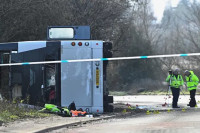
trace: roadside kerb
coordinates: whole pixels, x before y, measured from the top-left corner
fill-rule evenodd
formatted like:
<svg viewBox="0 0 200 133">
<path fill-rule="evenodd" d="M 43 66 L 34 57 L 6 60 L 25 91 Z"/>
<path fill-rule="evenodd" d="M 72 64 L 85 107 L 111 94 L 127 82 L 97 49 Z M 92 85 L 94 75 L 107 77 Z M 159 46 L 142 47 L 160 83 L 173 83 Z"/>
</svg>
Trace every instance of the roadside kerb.
<svg viewBox="0 0 200 133">
<path fill-rule="evenodd" d="M 42 120 L 28 120 L 32 122 L 22 121 L 23 122 L 19 125 L 16 125 L 19 123 L 17 123 L 13 126 L 5 126 L 5 128 L 0 129 L 0 132 L 13 132 L 17 133 L 17 132 L 21 133 L 25 133 L 29 132 L 33 133 L 39 133 L 50 132 L 56 130 L 58 130 L 64 128 L 68 128 L 68 129 L 81 126 L 85 124 L 89 124 L 95 122 L 112 119 L 122 119 L 138 117 L 142 117 L 147 115 L 147 110 L 149 110 L 149 115 L 155 115 L 164 113 L 168 113 L 177 111 L 186 112 L 191 110 L 195 111 L 199 111 L 200 108 L 189 108 L 182 107 L 184 108 L 174 109 L 170 108 L 160 109 L 162 108 L 158 109 L 133 109 L 134 110 L 124 109 L 127 110 L 123 112 L 121 111 L 115 113 L 105 114 L 100 115 L 102 116 L 90 118 L 88 117 L 83 117 L 80 119 L 76 119 L 79 117 L 74 118 L 70 117 L 58 117 L 58 115 L 55 119 L 54 117 L 45 119 L 46 120 L 40 119 Z"/>
<path fill-rule="evenodd" d="M 148 109 L 137 109 L 133 111 L 128 110 L 131 112 L 121 113 L 116 113 L 110 116 L 96 117 L 93 118 L 89 120 L 85 120 L 77 122 L 70 123 L 66 124 L 58 125 L 59 126 L 54 126 L 43 129 L 41 129 L 37 131 L 34 132 L 36 133 L 42 133 L 49 132 L 55 130 L 57 130 L 63 128 L 67 128 L 74 127 L 85 124 L 99 121 L 103 120 L 107 120 L 117 118 L 125 118 L 129 117 L 128 118 L 137 116 L 141 115 L 140 116 L 144 114 Z M 184 112 L 188 110 L 200 110 L 200 108 L 194 108 L 185 107 L 181 108 L 174 109 L 174 108 L 157 109 L 149 109 L 150 112 L 153 113 L 153 111 L 158 111 L 162 113 L 163 112 L 168 112 L 170 109 L 170 113 L 172 111 L 183 111 L 184 108 Z"/>
<path fill-rule="evenodd" d="M 114 115 L 102 117 L 101 118 L 99 117 L 95 117 L 89 120 L 85 120 L 77 122 L 70 123 L 66 124 L 58 125 L 59 126 L 54 126 L 43 129 L 39 129 L 38 131 L 33 131 L 36 133 L 42 133 L 49 132 L 55 130 L 61 129 L 62 128 L 66 128 L 73 127 L 84 124 L 95 122 L 103 120 L 114 119 L 114 118 L 127 117 L 129 115 L 130 117 L 131 112 L 126 112 L 128 113 L 121 114 L 119 113 Z"/>
</svg>

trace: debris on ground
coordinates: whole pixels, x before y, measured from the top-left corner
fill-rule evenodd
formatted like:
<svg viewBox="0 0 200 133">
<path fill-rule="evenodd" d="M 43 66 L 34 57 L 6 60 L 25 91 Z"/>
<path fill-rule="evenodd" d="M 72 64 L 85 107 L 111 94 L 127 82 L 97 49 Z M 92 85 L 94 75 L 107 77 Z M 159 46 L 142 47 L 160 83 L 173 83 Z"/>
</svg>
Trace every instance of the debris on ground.
<svg viewBox="0 0 200 133">
<path fill-rule="evenodd" d="M 52 113 L 53 113 L 66 117 L 72 116 L 70 114 L 70 111 L 65 107 L 60 107 L 53 104 L 45 104 L 44 108 L 41 110 L 39 110 L 39 112 Z"/>
<path fill-rule="evenodd" d="M 82 108 L 81 108 L 77 110 L 76 109 L 75 103 L 73 102 L 69 105 L 68 109 L 67 107 L 60 107 L 53 104 L 45 104 L 43 109 L 39 110 L 39 112 L 51 113 L 59 115 L 65 117 L 83 117 L 87 115 L 88 113 L 87 111 L 83 111 Z"/>
</svg>

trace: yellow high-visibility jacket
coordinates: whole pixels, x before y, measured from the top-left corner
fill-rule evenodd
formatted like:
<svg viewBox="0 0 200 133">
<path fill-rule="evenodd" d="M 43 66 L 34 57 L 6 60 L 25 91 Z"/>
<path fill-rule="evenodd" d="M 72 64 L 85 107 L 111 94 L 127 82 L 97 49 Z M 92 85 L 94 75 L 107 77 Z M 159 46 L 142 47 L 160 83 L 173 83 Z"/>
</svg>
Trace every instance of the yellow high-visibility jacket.
<svg viewBox="0 0 200 133">
<path fill-rule="evenodd" d="M 195 75 L 193 71 L 190 71 L 191 74 L 187 77 L 186 75 L 185 77 L 186 81 L 188 90 L 191 91 L 189 90 L 193 90 L 197 89 L 198 84 L 199 82 L 199 78 Z"/>
<path fill-rule="evenodd" d="M 167 79 L 166 77 L 166 82 L 169 82 L 171 87 L 177 88 L 181 88 L 179 87 L 182 86 L 184 83 L 183 79 L 181 75 L 179 75 L 178 74 L 177 79 L 175 75 L 168 75 Z M 171 81 L 170 82 L 170 80 L 171 80 Z"/>
</svg>

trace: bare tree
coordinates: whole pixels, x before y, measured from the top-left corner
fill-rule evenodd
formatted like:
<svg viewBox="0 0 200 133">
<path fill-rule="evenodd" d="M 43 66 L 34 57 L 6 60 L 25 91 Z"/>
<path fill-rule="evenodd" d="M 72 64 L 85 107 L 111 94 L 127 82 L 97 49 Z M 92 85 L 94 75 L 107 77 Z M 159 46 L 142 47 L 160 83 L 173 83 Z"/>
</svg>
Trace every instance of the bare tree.
<svg viewBox="0 0 200 133">
<path fill-rule="evenodd" d="M 108 39 L 112 34 L 114 27 L 118 22 L 123 14 L 127 9 L 129 2 L 125 0 L 124 1 L 112 0 L 101 1 L 97 0 L 50 0 L 52 1 L 46 0 L 1 0 L 0 9 L 0 20 L 1 18 L 0 27 L 1 36 L 0 38 L 1 42 L 3 41 L 38 40 L 42 40 L 46 38 L 46 30 L 47 26 L 54 25 L 90 25 L 92 29 L 92 34 L 93 39 Z"/>
</svg>

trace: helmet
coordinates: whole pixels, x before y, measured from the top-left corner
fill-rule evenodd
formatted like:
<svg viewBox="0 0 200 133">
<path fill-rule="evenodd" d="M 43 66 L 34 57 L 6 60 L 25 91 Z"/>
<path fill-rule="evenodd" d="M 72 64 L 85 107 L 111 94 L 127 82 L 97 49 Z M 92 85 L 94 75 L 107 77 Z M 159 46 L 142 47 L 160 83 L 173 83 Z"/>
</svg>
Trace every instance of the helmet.
<svg viewBox="0 0 200 133">
<path fill-rule="evenodd" d="M 173 72 L 174 75 L 178 75 L 179 73 L 179 69 L 175 69 Z"/>
<path fill-rule="evenodd" d="M 187 69 L 184 73 L 185 76 L 189 76 L 191 74 Z"/>
</svg>

